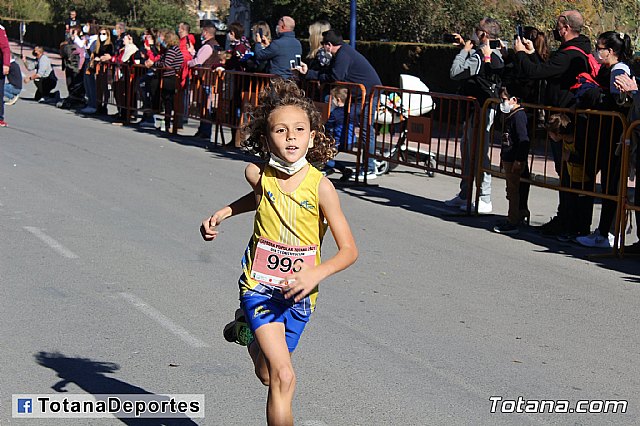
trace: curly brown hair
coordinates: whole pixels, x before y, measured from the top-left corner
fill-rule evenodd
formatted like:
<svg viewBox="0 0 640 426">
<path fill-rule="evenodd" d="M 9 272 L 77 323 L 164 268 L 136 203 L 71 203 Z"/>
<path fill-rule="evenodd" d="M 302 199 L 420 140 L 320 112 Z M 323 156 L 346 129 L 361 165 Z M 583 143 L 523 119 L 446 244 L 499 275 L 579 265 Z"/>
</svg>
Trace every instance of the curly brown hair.
<svg viewBox="0 0 640 426">
<path fill-rule="evenodd" d="M 277 78 L 270 81 L 270 85 L 266 87 L 260 92 L 257 106 L 252 107 L 249 111 L 249 122 L 243 126 L 243 146 L 263 159 L 269 158 L 269 152 L 267 144 L 267 139 L 269 134 L 268 119 L 271 113 L 279 107 L 288 106 L 297 106 L 306 112 L 310 122 L 310 131 L 316 131 L 313 143 L 306 156 L 307 160 L 311 163 L 324 163 L 334 157 L 337 153 L 333 137 L 325 134 L 322 116 L 313 103 L 293 81 Z"/>
</svg>

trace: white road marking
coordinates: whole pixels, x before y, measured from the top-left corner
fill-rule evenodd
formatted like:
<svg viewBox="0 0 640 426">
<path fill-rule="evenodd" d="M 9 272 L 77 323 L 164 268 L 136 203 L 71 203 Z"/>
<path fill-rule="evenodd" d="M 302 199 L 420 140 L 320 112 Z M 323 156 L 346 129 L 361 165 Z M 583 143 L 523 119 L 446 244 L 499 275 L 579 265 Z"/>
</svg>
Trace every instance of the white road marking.
<svg viewBox="0 0 640 426">
<path fill-rule="evenodd" d="M 79 255 L 77 255 L 70 250 L 65 247 L 57 241 L 51 237 L 47 235 L 38 228 L 29 226 L 25 226 L 24 229 L 31 233 L 49 246 L 63 256 L 70 259 L 77 259 Z"/>
<path fill-rule="evenodd" d="M 193 347 L 200 348 L 210 347 L 206 343 L 190 334 L 187 330 L 183 328 L 154 308 L 147 304 L 139 298 L 131 293 L 122 292 L 118 294 L 143 313 L 160 324 L 163 327 L 178 336 L 182 340 Z"/>
</svg>

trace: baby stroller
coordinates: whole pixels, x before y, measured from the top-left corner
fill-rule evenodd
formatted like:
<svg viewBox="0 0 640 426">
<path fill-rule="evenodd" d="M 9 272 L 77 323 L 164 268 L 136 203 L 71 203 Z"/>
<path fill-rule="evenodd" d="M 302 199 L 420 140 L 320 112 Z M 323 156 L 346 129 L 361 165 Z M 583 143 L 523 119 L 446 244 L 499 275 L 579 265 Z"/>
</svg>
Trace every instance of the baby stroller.
<svg viewBox="0 0 640 426">
<path fill-rule="evenodd" d="M 398 161 L 408 162 L 422 165 L 426 168 L 428 177 L 433 177 L 436 166 L 436 155 L 430 151 L 430 139 L 431 119 L 427 117 L 422 117 L 435 109 L 435 104 L 430 95 L 419 93 L 397 93 L 393 92 L 380 94 L 380 104 L 375 115 L 375 122 L 378 126 L 388 129 L 399 126 L 399 137 L 394 143 L 392 138 L 383 142 L 382 155 L 394 161 L 376 160 L 376 174 L 380 175 L 387 173 L 398 165 Z M 400 89 L 424 92 L 429 92 L 428 87 L 417 77 L 405 74 L 400 74 Z M 414 141 L 411 135 L 416 135 L 417 143 L 409 143 Z"/>
</svg>

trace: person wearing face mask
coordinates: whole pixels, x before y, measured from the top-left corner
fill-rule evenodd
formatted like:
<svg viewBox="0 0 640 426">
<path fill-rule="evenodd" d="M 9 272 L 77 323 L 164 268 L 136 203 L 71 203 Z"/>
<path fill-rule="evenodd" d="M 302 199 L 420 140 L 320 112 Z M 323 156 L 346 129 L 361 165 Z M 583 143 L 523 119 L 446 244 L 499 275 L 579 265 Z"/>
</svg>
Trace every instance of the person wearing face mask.
<svg viewBox="0 0 640 426">
<path fill-rule="evenodd" d="M 620 75 L 631 76 L 631 71 L 626 62 L 632 60 L 633 52 L 629 35 L 614 31 L 609 31 L 599 35 L 596 43 L 595 56 L 601 66 L 596 77 L 598 87 L 594 87 L 581 96 L 580 101 L 591 109 L 619 112 L 626 116 L 630 110 L 625 102 L 626 96 L 615 85 L 615 78 Z M 586 189 L 595 191 L 596 174 L 600 173 L 601 192 L 610 195 L 617 195 L 621 168 L 621 157 L 615 154 L 617 145 L 621 138 L 623 129 L 620 121 L 606 116 L 587 121 L 589 129 L 584 137 L 580 138 L 577 142 L 587 141 L 581 149 L 584 153 L 585 174 L 589 184 Z M 610 232 L 615 218 L 617 202 L 607 199 L 602 199 L 602 207 L 597 229 L 587 235 L 577 236 L 576 241 L 583 246 L 608 249 L 613 247 L 614 237 Z M 586 226 L 590 226 L 593 213 L 593 197 L 585 197 L 584 211 L 579 213 L 585 218 Z"/>
<path fill-rule="evenodd" d="M 102 114 L 107 114 L 107 106 L 109 98 L 107 72 L 106 68 L 112 57 L 115 55 L 114 46 L 111 40 L 111 33 L 107 28 L 101 27 L 98 32 L 98 39 L 96 43 L 95 49 L 91 56 L 90 65 L 94 67 L 96 71 L 96 96 L 97 100 L 96 105 L 97 113 Z"/>
<path fill-rule="evenodd" d="M 466 41 L 458 34 L 454 34 L 462 48 L 454 60 L 450 69 L 450 78 L 460 82 L 459 93 L 476 98 L 481 107 L 487 99 L 497 97 L 505 66 L 503 58 L 502 44 L 498 39 L 501 29 L 497 20 L 486 16 L 479 23 L 471 39 Z M 467 210 L 467 198 L 471 195 L 474 176 L 470 172 L 471 167 L 473 131 L 474 127 L 473 118 L 469 118 L 464 124 L 464 134 L 461 140 L 461 152 L 463 168 L 462 174 L 471 178 L 461 178 L 459 186 L 460 190 L 458 194 L 445 202 L 445 206 Z M 480 197 L 478 206 L 478 214 L 488 214 L 492 212 L 491 192 L 491 173 L 483 173 L 480 188 Z M 485 132 L 485 140 L 489 141 L 490 130 L 496 112 L 494 108 L 489 108 L 487 112 Z M 490 163 L 488 151 L 490 143 L 485 143 L 484 152 L 475 154 L 483 156 L 483 163 L 485 168 L 489 167 Z M 472 211 L 476 207 L 472 204 Z"/>
<path fill-rule="evenodd" d="M 126 33 L 126 26 L 124 22 L 118 22 L 112 32 L 112 38 L 114 46 L 114 49 L 116 53 L 124 47 L 124 37 Z"/>
<path fill-rule="evenodd" d="M 528 208 L 528 199 L 530 184 L 519 180 L 523 178 L 529 179 L 528 157 L 530 146 L 530 141 L 527 128 L 527 115 L 516 97 L 510 95 L 507 87 L 502 87 L 500 91 L 500 110 L 504 117 L 504 123 L 502 136 L 501 157 L 502 166 L 505 172 L 506 190 L 509 207 L 507 221 L 498 224 L 493 228 L 495 232 L 505 234 L 518 234 L 519 226 L 524 222 L 528 223 L 530 215 Z"/>
<path fill-rule="evenodd" d="M 21 56 L 23 61 L 29 70 L 35 70 L 35 73 L 28 75 L 24 78 L 23 83 L 27 84 L 33 81 L 37 89 L 33 100 L 40 101 L 47 98 L 53 97 L 51 92 L 55 87 L 57 83 L 57 78 L 54 71 L 49 57 L 44 53 L 44 49 L 40 46 L 36 46 L 32 53 L 35 58 L 35 61 L 28 61 L 25 55 Z M 54 92 L 57 94 L 56 98 L 59 96 L 58 92 Z"/>
<path fill-rule="evenodd" d="M 277 21 L 276 34 L 279 36 L 267 46 L 263 46 L 263 37 L 258 33 L 254 35 L 255 42 L 254 49 L 255 59 L 258 61 L 269 61 L 268 72 L 278 75 L 285 79 L 289 79 L 293 76 L 291 64 L 291 60 L 295 60 L 296 55 L 302 56 L 302 47 L 300 42 L 296 39 L 294 31 L 295 27 L 295 20 L 289 16 L 284 16 Z"/>
<path fill-rule="evenodd" d="M 591 71 L 585 54 L 591 53 L 591 42 L 587 37 L 581 34 L 584 24 L 583 16 L 577 10 L 570 10 L 562 13 L 557 19 L 553 33 L 556 40 L 561 42 L 559 49 L 551 54 L 548 61 L 540 63 L 534 59 L 535 50 L 532 41 L 517 38 L 514 43 L 514 49 L 516 53 L 514 61 L 521 71 L 524 78 L 547 81 L 544 98 L 544 104 L 549 106 L 569 108 L 576 104 L 576 98 L 570 88 L 576 83 L 577 75 Z M 555 236 L 563 234 L 580 232 L 584 230 L 573 229 L 576 225 L 568 215 L 568 208 L 567 192 L 559 191 L 559 202 L 557 215 L 547 223 L 538 228 L 544 235 Z M 560 177 L 562 186 L 569 186 L 570 181 L 565 168 L 562 168 L 562 147 L 560 143 L 551 142 L 550 144 L 556 171 Z"/>
</svg>

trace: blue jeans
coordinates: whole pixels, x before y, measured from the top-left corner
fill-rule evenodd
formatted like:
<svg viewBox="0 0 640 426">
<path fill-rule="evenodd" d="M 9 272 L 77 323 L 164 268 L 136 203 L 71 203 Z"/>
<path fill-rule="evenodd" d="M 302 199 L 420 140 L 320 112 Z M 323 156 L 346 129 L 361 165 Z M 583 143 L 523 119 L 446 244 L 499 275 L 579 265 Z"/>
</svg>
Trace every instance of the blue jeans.
<svg viewBox="0 0 640 426">
<path fill-rule="evenodd" d="M 10 83 L 5 83 L 4 86 L 4 97 L 11 99 L 20 94 L 22 89 L 18 89 L 15 87 Z"/>
<path fill-rule="evenodd" d="M 87 99 L 88 99 L 87 106 L 93 108 L 97 108 L 97 87 L 96 83 L 95 74 L 87 74 L 85 73 L 83 77 L 83 82 Z"/>
</svg>

